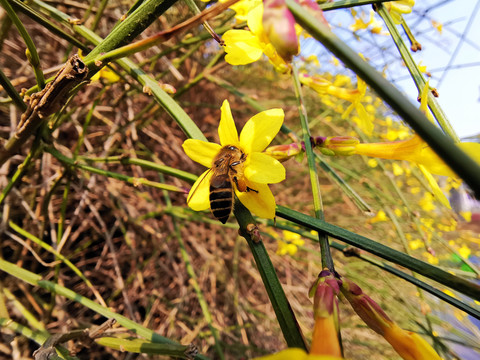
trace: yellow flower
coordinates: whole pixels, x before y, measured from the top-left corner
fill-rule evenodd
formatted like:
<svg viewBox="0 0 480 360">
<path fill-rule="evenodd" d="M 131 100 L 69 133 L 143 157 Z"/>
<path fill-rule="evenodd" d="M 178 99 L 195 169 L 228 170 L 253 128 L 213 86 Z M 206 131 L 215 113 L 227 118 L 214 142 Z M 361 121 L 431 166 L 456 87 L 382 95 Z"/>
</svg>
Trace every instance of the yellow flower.
<svg viewBox="0 0 480 360">
<path fill-rule="evenodd" d="M 368 22 L 365 17 L 366 14 L 362 11 L 358 17 L 356 11 L 351 10 L 353 17 L 354 15 L 355 23 L 348 28 L 354 32 L 360 30 L 369 28 L 369 31 L 374 34 L 382 34 L 382 24 L 380 21 L 376 20 L 374 15 L 375 13 L 372 9 L 370 12 L 370 17 Z"/>
<path fill-rule="evenodd" d="M 210 206 L 209 193 L 211 177 L 215 173 L 212 169 L 219 152 L 227 147 L 233 146 L 240 150 L 245 156 L 241 163 L 235 168 L 238 178 L 238 183 L 232 184 L 237 197 L 247 208 L 258 216 L 264 218 L 275 218 L 275 200 L 271 191 L 267 184 L 280 182 L 285 179 L 285 169 L 281 163 L 268 155 L 261 153 L 270 143 L 278 132 L 283 122 L 284 114 L 283 109 L 272 109 L 264 111 L 252 117 L 245 125 L 239 137 L 232 116 L 229 103 L 226 99 L 221 108 L 221 118 L 218 130 L 220 144 L 191 139 L 186 140 L 183 145 L 184 152 L 193 160 L 209 168 L 197 180 L 190 191 L 187 202 L 190 208 L 197 211 L 207 210 Z M 239 191 L 238 186 L 239 182 L 244 182 L 247 191 Z"/>
<path fill-rule="evenodd" d="M 368 136 L 372 134 L 374 128 L 371 115 L 366 111 L 362 101 L 365 97 L 367 87 L 365 82 L 361 78 L 357 76 L 357 89 L 349 89 L 341 87 L 320 76 L 316 75 L 310 76 L 306 74 L 300 74 L 300 82 L 316 91 L 319 95 L 323 96 L 327 94 L 351 102 L 348 108 L 342 113 L 342 118 L 346 119 L 355 108 L 359 118 L 355 119 L 357 124 Z"/>
<path fill-rule="evenodd" d="M 263 10 L 263 4 L 259 3 L 256 7 L 252 8 L 248 13 L 247 18 L 247 22 L 249 30 L 239 30 L 235 29 L 227 31 L 222 38 L 225 43 L 225 53 L 226 51 L 225 61 L 232 65 L 244 65 L 252 63 L 260 59 L 263 53 L 267 56 L 277 72 L 285 73 L 290 70 L 289 65 L 280 57 L 275 48 L 270 42 L 262 24 Z"/>
<path fill-rule="evenodd" d="M 439 258 L 434 255 L 428 252 L 424 252 L 423 254 L 426 258 L 428 263 L 432 264 L 433 265 L 438 265 L 439 263 Z"/>
<path fill-rule="evenodd" d="M 438 175 L 453 177 L 457 177 L 455 174 L 417 134 L 411 138 L 407 140 L 393 142 L 373 143 L 365 143 L 357 144 L 355 150 L 355 154 L 363 155 L 385 159 L 406 160 L 423 166 L 431 173 Z M 456 144 L 459 147 L 475 160 L 480 163 L 480 144 L 476 143 L 465 143 Z"/>
<path fill-rule="evenodd" d="M 355 32 L 359 30 L 367 29 L 370 23 L 366 21 L 364 15 L 366 14 L 362 11 L 358 17 L 356 11 L 352 9 L 351 12 L 354 17 L 355 21 L 354 24 L 350 25 L 349 28 L 351 31 Z"/>
<path fill-rule="evenodd" d="M 432 19 L 431 22 L 432 26 L 441 34 L 443 29 L 443 24 L 439 22 Z"/>
<path fill-rule="evenodd" d="M 305 242 L 302 238 L 300 234 L 289 231 L 283 230 L 283 240 L 278 239 L 278 248 L 276 252 L 279 255 L 286 255 L 287 253 L 292 256 L 295 255 L 298 250 L 297 246 L 303 246 Z"/>
<path fill-rule="evenodd" d="M 384 3 L 384 5 L 389 12 L 393 19 L 393 20 L 396 24 L 400 24 L 402 21 L 402 14 L 406 14 L 411 13 L 413 7 L 415 3 L 415 0 L 402 0 L 398 1 L 393 1 Z"/>
<path fill-rule="evenodd" d="M 261 0 L 241 0 L 229 7 L 233 10 L 236 12 L 235 18 L 239 21 L 246 21 L 248 17 L 248 12 L 249 14 L 250 10 L 261 4 Z M 220 0 L 221 3 L 226 2 L 226 0 Z"/>
<path fill-rule="evenodd" d="M 253 360 L 340 360 L 343 358 L 333 356 L 317 355 L 307 354 L 303 349 L 295 348 L 289 348 L 274 354 L 260 357 Z"/>
<path fill-rule="evenodd" d="M 389 219 L 385 212 L 382 210 L 381 210 L 376 213 L 375 217 L 374 217 L 368 220 L 367 219 L 367 223 L 373 224 L 373 223 L 389 221 Z"/>
<path fill-rule="evenodd" d="M 369 159 L 367 163 L 369 167 L 374 168 L 378 166 L 378 161 L 375 159 Z"/>
<path fill-rule="evenodd" d="M 458 251 L 461 257 L 465 259 L 468 259 L 471 254 L 471 250 L 465 245 L 462 245 L 462 246 Z"/>
<path fill-rule="evenodd" d="M 395 176 L 399 176 L 403 174 L 404 173 L 403 169 L 399 164 L 395 162 L 395 163 L 392 164 L 393 172 Z"/>
<path fill-rule="evenodd" d="M 429 212 L 436 209 L 436 207 L 433 203 L 433 197 L 431 193 L 427 192 L 423 195 L 425 196 L 419 201 L 419 204 L 424 211 Z"/>
<path fill-rule="evenodd" d="M 423 241 L 419 239 L 414 239 L 416 240 L 409 241 L 409 248 L 412 250 L 416 250 L 420 248 L 425 247 L 425 245 Z"/>
</svg>

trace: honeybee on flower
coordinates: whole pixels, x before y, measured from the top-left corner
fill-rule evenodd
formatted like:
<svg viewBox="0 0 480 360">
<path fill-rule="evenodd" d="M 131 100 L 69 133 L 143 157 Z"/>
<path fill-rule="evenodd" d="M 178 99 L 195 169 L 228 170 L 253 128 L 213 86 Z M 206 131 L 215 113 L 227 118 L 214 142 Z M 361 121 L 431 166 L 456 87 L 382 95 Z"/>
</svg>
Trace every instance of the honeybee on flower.
<svg viewBox="0 0 480 360">
<path fill-rule="evenodd" d="M 214 216 L 223 223 L 227 221 L 233 205 L 233 192 L 243 204 L 260 218 L 275 218 L 275 200 L 268 184 L 280 182 L 285 179 L 285 169 L 279 161 L 263 152 L 279 131 L 284 119 L 284 113 L 282 109 L 272 109 L 264 111 L 254 116 L 246 123 L 239 136 L 232 116 L 229 103 L 225 100 L 221 108 L 221 118 L 218 130 L 220 144 L 191 139 L 186 140 L 183 145 L 184 152 L 193 160 L 209 168 L 197 180 L 190 191 L 187 200 L 188 207 L 199 212 L 210 208 Z"/>
</svg>

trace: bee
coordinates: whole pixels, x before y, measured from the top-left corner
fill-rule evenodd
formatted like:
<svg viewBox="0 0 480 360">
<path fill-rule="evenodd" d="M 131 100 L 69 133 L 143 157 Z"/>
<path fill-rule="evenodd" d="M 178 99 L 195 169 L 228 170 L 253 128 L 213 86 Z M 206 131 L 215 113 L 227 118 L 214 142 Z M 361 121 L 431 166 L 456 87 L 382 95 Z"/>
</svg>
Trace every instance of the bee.
<svg viewBox="0 0 480 360">
<path fill-rule="evenodd" d="M 246 159 L 246 155 L 242 150 L 235 146 L 231 145 L 227 145 L 222 148 L 214 159 L 212 168 L 204 175 L 204 180 L 210 171 L 212 174 L 210 180 L 209 194 L 210 208 L 213 216 L 224 224 L 227 222 L 233 207 L 234 197 L 234 186 L 241 192 L 252 191 L 259 192 L 248 187 L 243 179 L 243 166 Z M 188 202 L 195 192 L 196 188 L 187 201 Z"/>
</svg>

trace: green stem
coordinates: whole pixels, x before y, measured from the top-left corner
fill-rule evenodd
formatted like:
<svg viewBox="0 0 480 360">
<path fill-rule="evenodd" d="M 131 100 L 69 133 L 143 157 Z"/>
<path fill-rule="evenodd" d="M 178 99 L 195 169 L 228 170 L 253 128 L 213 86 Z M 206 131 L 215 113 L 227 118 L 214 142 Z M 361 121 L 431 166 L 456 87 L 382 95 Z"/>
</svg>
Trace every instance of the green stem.
<svg viewBox="0 0 480 360">
<path fill-rule="evenodd" d="M 330 247 L 342 252 L 347 257 L 355 257 L 361 260 L 369 263 L 394 275 L 422 289 L 436 297 L 455 307 L 480 320 L 480 311 L 461 301 L 437 289 L 423 281 L 420 280 L 390 265 L 371 256 L 366 255 L 362 252 L 353 250 L 348 246 L 331 240 Z M 303 237 L 316 241 L 318 241 L 317 237 L 309 232 L 277 221 L 275 227 L 299 234 Z M 268 221 L 269 225 L 274 226 L 273 221 Z"/>
<path fill-rule="evenodd" d="M 164 184 L 152 181 L 142 178 L 133 177 L 97 168 L 87 165 L 79 163 L 73 159 L 65 156 L 57 150 L 53 148 L 45 148 L 45 151 L 49 153 L 66 165 L 71 166 L 96 174 L 113 178 L 124 182 L 129 183 L 135 186 L 144 185 L 153 187 L 159 189 L 170 191 L 185 193 L 185 189 L 183 189 L 173 185 Z"/>
<path fill-rule="evenodd" d="M 201 12 L 194 0 L 184 0 L 184 1 L 192 12 L 196 15 L 201 13 Z M 217 42 L 221 41 L 221 40 L 207 21 L 204 21 L 203 24 L 204 27 L 207 31 Z"/>
<path fill-rule="evenodd" d="M 27 106 L 8 78 L 3 72 L 0 68 L 0 84 L 10 97 L 17 108 L 21 110 L 23 113 L 27 108 Z"/>
<path fill-rule="evenodd" d="M 36 140 L 32 146 L 32 148 L 27 155 L 22 163 L 17 168 L 14 174 L 8 183 L 2 191 L 0 195 L 0 203 L 1 205 L 9 193 L 12 189 L 23 176 L 25 172 L 29 167 L 31 162 L 37 155 L 40 149 L 40 141 Z"/>
<path fill-rule="evenodd" d="M 105 9 L 107 5 L 109 0 L 101 0 L 98 9 L 91 27 L 91 30 L 94 31 L 96 30 L 101 19 L 103 15 Z"/>
<path fill-rule="evenodd" d="M 424 114 L 415 106 L 398 90 L 378 72 L 374 69 L 340 39 L 330 31 L 327 26 L 318 21 L 311 13 L 293 0 L 285 0 L 288 7 L 299 24 L 343 62 L 356 73 L 390 105 L 431 147 L 471 188 L 480 199 L 480 165 L 454 144 L 452 140 L 426 118 Z"/>
<path fill-rule="evenodd" d="M 209 70 L 223 57 L 224 53 L 225 52 L 221 51 L 219 53 L 214 56 L 201 73 L 183 87 L 177 91 L 174 97 L 177 98 L 179 97 L 197 84 L 208 74 L 212 71 Z"/>
<path fill-rule="evenodd" d="M 102 54 L 118 48 L 130 42 L 136 37 L 154 21 L 178 0 L 146 0 L 119 25 L 112 30 L 107 37 L 90 52 L 85 58 L 85 62 L 95 60 Z"/>
<path fill-rule="evenodd" d="M 73 45 L 85 51 L 89 50 L 84 44 L 71 35 L 66 32 L 62 29 L 54 24 L 51 20 L 46 18 L 34 10 L 26 4 L 18 0 L 9 0 L 12 6 L 16 11 L 20 11 L 39 24 L 43 27 L 47 29 L 54 34 L 68 41 L 72 45 Z"/>
<path fill-rule="evenodd" d="M 426 85 L 426 81 L 413 58 L 409 50 L 403 41 L 393 20 L 390 14 L 383 5 L 378 4 L 376 9 L 378 13 L 383 19 L 400 54 L 415 83 L 420 94 Z M 460 142 L 460 140 L 437 101 L 430 90 L 428 93 L 428 106 L 437 120 L 438 123 L 445 133 L 449 135 L 456 143 Z"/>
<path fill-rule="evenodd" d="M 308 123 L 308 118 L 301 90 L 301 86 L 298 74 L 298 69 L 293 65 L 293 77 L 295 93 L 297 101 L 297 105 L 303 133 L 303 140 L 308 163 L 310 180 L 312 192 L 315 216 L 317 219 L 324 220 L 323 205 L 321 195 L 320 186 L 316 169 L 315 158 L 313 151 L 311 140 L 311 136 Z M 327 268 L 331 273 L 335 273 L 334 265 L 330 250 L 327 236 L 322 232 L 318 232 L 322 263 L 322 268 Z"/>
<path fill-rule="evenodd" d="M 288 347 L 296 347 L 307 350 L 307 348 L 297 321 L 276 273 L 267 251 L 262 241 L 256 241 L 252 238 L 249 226 L 255 224 L 255 221 L 250 213 L 241 202 L 237 200 L 234 207 L 234 214 L 240 226 L 239 232 L 247 241 L 253 255 L 266 290 L 273 307 L 275 313 Z"/>
<path fill-rule="evenodd" d="M 328 11 L 353 7 L 373 4 L 385 2 L 391 0 L 336 0 L 338 1 L 326 2 L 322 4 L 319 4 L 320 9 L 324 11 Z"/>
<path fill-rule="evenodd" d="M 142 167 L 142 168 L 154 170 L 160 173 L 173 176 L 193 184 L 198 177 L 188 172 L 176 169 L 168 166 L 155 163 L 151 161 L 146 160 L 137 158 L 128 157 L 120 155 L 121 156 L 114 156 L 103 158 L 95 158 L 80 156 L 79 158 L 87 162 L 115 163 L 121 163 L 124 165 L 137 165 Z"/>
<path fill-rule="evenodd" d="M 25 42 L 27 48 L 26 53 L 27 58 L 32 66 L 34 72 L 38 87 L 42 90 L 45 86 L 45 80 L 44 75 L 41 69 L 40 59 L 34 43 L 31 38 L 20 19 L 18 17 L 8 0 L 0 0 L 0 4 L 5 10 L 17 28 L 17 29 Z"/>
<path fill-rule="evenodd" d="M 128 352 L 146 354 L 157 354 L 171 357 L 177 359 L 175 358 L 191 359 L 185 354 L 189 351 L 189 346 L 179 345 L 181 344 L 161 344 L 153 343 L 140 339 L 128 339 L 108 337 L 102 337 L 94 341 L 100 345 L 119 350 L 122 352 Z"/>
<path fill-rule="evenodd" d="M 451 274 L 437 267 L 412 257 L 408 255 L 365 237 L 321 220 L 313 218 L 307 215 L 281 206 L 277 206 L 276 215 L 316 231 L 323 231 L 328 235 L 380 257 L 386 260 L 405 267 L 420 274 L 473 298 L 480 301 L 480 286 L 464 279 Z"/>
<path fill-rule="evenodd" d="M 410 28 L 403 18 L 402 16 L 402 27 L 404 30 L 410 42 L 411 46 L 410 50 L 411 49 L 414 52 L 421 50 L 422 48 L 421 44 L 417 41 Z"/>
<path fill-rule="evenodd" d="M 61 261 L 75 273 L 78 277 L 84 281 L 87 286 L 92 292 L 98 301 L 104 306 L 106 306 L 105 302 L 99 293 L 94 287 L 93 285 L 73 263 L 63 255 L 57 251 L 51 246 L 33 235 L 17 225 L 11 221 L 9 221 L 9 225 L 11 229 L 40 246 L 52 254 Z"/>
<path fill-rule="evenodd" d="M 42 280 L 42 276 L 36 274 L 4 260 L 0 258 L 0 270 L 1 270 L 33 286 L 37 286 L 57 295 L 62 296 L 78 303 L 107 318 L 113 318 L 122 326 L 136 334 L 155 343 L 164 344 L 178 344 L 167 338 L 162 336 L 147 328 L 138 324 L 122 315 L 118 314 L 103 306 L 67 288 L 47 280 Z M 209 359 L 202 355 L 197 355 L 195 359 Z M 0 320 L 0 325 L 6 324 Z"/>
</svg>

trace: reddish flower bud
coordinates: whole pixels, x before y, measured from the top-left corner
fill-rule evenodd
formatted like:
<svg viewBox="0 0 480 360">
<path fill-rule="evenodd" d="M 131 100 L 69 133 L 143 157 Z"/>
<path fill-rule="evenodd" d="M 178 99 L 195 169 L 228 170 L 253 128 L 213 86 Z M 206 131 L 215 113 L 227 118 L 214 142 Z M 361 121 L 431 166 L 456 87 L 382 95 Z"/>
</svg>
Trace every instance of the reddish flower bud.
<svg viewBox="0 0 480 360">
<path fill-rule="evenodd" d="M 338 338 L 338 333 L 339 329 L 338 322 L 338 300 L 337 296 L 340 290 L 339 281 L 330 271 L 324 269 L 320 274 L 317 280 L 310 290 L 310 294 L 314 293 L 314 313 L 315 323 L 310 354 L 319 355 L 329 355 L 341 357 L 341 350 Z"/>
<path fill-rule="evenodd" d="M 287 7 L 284 0 L 264 0 L 263 25 L 264 30 L 270 42 L 275 48 L 278 54 L 287 62 L 291 62 L 294 55 L 297 55 L 299 51 L 299 45 L 298 38 L 295 27 L 295 21 L 293 16 Z"/>
<path fill-rule="evenodd" d="M 348 279 L 343 278 L 341 289 L 342 293 L 350 303 L 355 311 L 370 328 L 384 337 L 404 360 L 420 360 L 424 359 L 441 360 L 439 356 L 435 351 L 425 340 L 415 333 L 401 329 L 397 324 L 393 322 L 374 300 L 364 293 L 360 287 Z"/>
<path fill-rule="evenodd" d="M 285 161 L 301 153 L 302 149 L 301 145 L 297 143 L 292 143 L 290 144 L 270 146 L 263 152 L 281 162 Z"/>
</svg>

